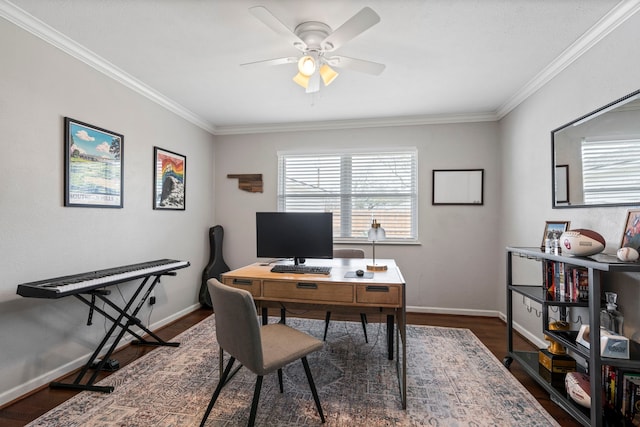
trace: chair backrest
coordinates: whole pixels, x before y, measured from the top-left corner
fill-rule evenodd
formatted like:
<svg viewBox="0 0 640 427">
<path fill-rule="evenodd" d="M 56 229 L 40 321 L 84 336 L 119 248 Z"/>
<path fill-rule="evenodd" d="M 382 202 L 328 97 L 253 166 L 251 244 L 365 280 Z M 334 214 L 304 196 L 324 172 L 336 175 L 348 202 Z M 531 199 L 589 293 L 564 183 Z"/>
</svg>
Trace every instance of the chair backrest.
<svg viewBox="0 0 640 427">
<path fill-rule="evenodd" d="M 224 285 L 213 277 L 206 282 L 210 293 L 216 322 L 216 335 L 219 345 L 229 354 L 234 357 L 243 365 L 254 372 L 259 372 L 263 366 L 263 356 L 261 340 L 260 324 L 257 316 L 255 304 L 252 295 L 248 291 Z"/>
<path fill-rule="evenodd" d="M 333 258 L 365 258 L 365 253 L 363 249 L 357 248 L 333 248 Z"/>
</svg>

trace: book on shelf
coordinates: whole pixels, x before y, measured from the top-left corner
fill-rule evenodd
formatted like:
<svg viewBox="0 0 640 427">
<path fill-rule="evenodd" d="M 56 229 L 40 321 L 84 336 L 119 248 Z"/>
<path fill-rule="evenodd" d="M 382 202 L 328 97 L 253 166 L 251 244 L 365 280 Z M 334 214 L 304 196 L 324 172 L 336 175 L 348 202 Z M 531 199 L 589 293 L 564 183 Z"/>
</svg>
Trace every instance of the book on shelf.
<svg viewBox="0 0 640 427">
<path fill-rule="evenodd" d="M 565 301 L 569 302 L 588 301 L 589 290 L 588 271 L 586 268 L 569 265 L 563 262 L 558 262 L 550 261 L 543 264 L 543 287 L 545 291 L 546 299 L 550 301 Z"/>
</svg>

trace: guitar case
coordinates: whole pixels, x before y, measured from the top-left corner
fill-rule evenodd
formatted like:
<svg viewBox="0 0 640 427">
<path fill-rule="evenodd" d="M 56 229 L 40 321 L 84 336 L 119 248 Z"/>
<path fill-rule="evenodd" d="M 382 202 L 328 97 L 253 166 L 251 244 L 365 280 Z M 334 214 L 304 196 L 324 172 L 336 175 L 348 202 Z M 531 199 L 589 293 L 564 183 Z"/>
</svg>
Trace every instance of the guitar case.
<svg viewBox="0 0 640 427">
<path fill-rule="evenodd" d="M 230 270 L 223 258 L 222 248 L 224 233 L 223 227 L 219 225 L 209 228 L 210 254 L 210 258 L 208 264 L 203 271 L 202 277 L 202 281 L 199 294 L 199 301 L 203 306 L 212 307 L 211 297 L 210 297 L 207 286 L 207 281 L 211 278 L 217 278 L 219 281 L 221 274 Z"/>
</svg>

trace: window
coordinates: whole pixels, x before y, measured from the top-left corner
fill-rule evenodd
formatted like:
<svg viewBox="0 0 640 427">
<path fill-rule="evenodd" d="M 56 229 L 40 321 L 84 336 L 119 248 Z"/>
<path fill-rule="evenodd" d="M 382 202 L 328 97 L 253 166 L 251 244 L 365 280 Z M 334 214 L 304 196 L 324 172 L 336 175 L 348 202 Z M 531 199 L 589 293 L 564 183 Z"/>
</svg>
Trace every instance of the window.
<svg viewBox="0 0 640 427">
<path fill-rule="evenodd" d="M 582 140 L 583 176 L 584 201 L 589 204 L 596 203 L 608 203 L 627 202 L 631 196 L 634 200 L 640 199 L 640 173 L 637 160 L 640 155 L 640 139 L 634 139 L 616 140 L 612 139 L 604 140 Z"/>
<path fill-rule="evenodd" d="M 333 213 L 334 229 L 334 239 L 341 241 L 365 240 L 373 218 L 377 220 L 386 231 L 387 241 L 417 241 L 417 153 L 416 149 L 381 152 L 342 152 L 329 154 L 319 153 L 278 153 L 279 176 L 278 189 L 278 210 L 289 212 L 316 211 Z"/>
</svg>

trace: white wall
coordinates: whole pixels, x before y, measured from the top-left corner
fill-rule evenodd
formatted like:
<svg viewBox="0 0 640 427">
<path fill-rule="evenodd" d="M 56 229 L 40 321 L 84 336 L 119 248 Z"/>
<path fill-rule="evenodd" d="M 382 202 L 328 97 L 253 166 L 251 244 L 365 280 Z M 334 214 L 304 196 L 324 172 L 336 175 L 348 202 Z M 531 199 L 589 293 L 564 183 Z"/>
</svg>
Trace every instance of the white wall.
<svg viewBox="0 0 640 427">
<path fill-rule="evenodd" d="M 495 269 L 499 256 L 494 249 L 499 230 L 498 212 L 500 204 L 499 182 L 500 178 L 499 156 L 496 123 L 477 123 L 281 133 L 233 136 L 219 136 L 216 145 L 216 220 L 225 227 L 225 258 L 231 269 L 256 261 L 255 234 L 255 211 L 277 211 L 277 150 L 325 150 L 366 147 L 376 149 L 397 146 L 417 147 L 419 155 L 419 233 L 420 245 L 376 245 L 377 258 L 394 258 L 405 276 L 409 311 L 439 311 L 495 315 L 498 306 L 495 289 L 497 281 L 504 275 Z M 484 206 L 431 206 L 432 169 L 457 169 L 462 168 L 485 168 Z M 250 193 L 239 190 L 237 179 L 226 179 L 227 174 L 263 173 L 264 193 Z M 368 257 L 372 256 L 370 245 L 364 245 Z"/>
<path fill-rule="evenodd" d="M 572 228 L 589 228 L 601 233 L 607 242 L 606 252 L 614 253 L 620 243 L 627 211 L 627 207 L 551 209 L 551 150 L 550 131 L 638 89 L 640 85 L 640 56 L 629 53 L 637 51 L 637 42 L 640 37 L 640 15 L 636 14 L 619 28 L 610 34 L 502 120 L 500 124 L 501 156 L 503 182 L 501 220 L 502 226 L 501 245 L 536 246 L 540 244 L 546 220 L 569 220 Z M 640 300 L 638 277 L 625 276 L 616 278 L 616 286 L 621 292 L 621 308 L 626 317 L 626 335 L 633 336 L 638 326 L 638 304 Z M 518 322 L 524 325 L 533 334 L 540 329 L 540 319 L 524 311 L 521 303 L 515 315 Z M 541 272 L 539 267 L 530 272 L 530 278 L 536 278 Z M 504 284 L 496 289 L 499 295 L 504 295 Z M 500 310 L 504 312 L 505 299 L 501 299 Z M 619 285 L 617 281 L 627 281 L 626 286 Z M 499 268 L 504 271 L 504 259 Z"/>
<path fill-rule="evenodd" d="M 106 323 L 96 314 L 93 326 L 86 326 L 88 308 L 74 298 L 51 300 L 23 298 L 16 295 L 16 286 L 21 283 L 163 258 L 189 260 L 193 266 L 179 271 L 177 277 L 164 277 L 156 293 L 158 302 L 152 313 L 144 306 L 139 316 L 144 322 L 157 326 L 196 306 L 201 273 L 209 257 L 208 228 L 214 224 L 213 157 L 213 136 L 4 20 L 0 18 L 0 145 L 2 149 L 2 178 L 0 184 L 0 355 L 0 405 L 42 384 L 86 361 L 104 333 Z M 63 207 L 63 119 L 65 115 L 124 135 L 124 209 Z M 187 156 L 186 191 L 186 211 L 152 211 L 153 151 L 155 145 Z M 119 285 L 121 293 L 128 296 L 137 283 Z M 112 294 L 116 301 L 120 298 L 114 286 Z"/>
</svg>

